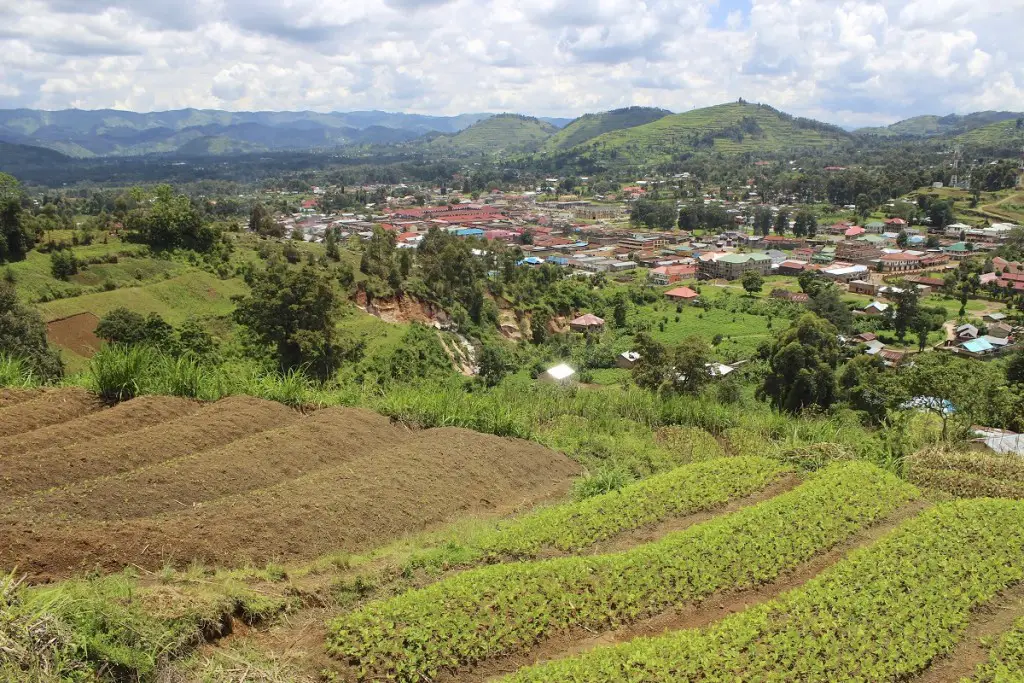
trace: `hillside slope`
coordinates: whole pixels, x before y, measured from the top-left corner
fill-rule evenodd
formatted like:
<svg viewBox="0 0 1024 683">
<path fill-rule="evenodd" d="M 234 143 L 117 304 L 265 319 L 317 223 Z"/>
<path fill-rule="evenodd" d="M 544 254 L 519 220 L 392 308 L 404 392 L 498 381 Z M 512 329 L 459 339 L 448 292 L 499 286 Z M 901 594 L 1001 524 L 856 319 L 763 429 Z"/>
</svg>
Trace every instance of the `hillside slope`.
<svg viewBox="0 0 1024 683">
<path fill-rule="evenodd" d="M 700 151 L 710 151 L 732 154 L 751 152 L 769 153 L 811 148 L 828 148 L 851 141 L 853 136 L 837 127 L 813 120 L 796 118 L 765 105 L 738 102 L 709 107 L 667 116 L 647 124 L 603 134 L 575 148 L 578 152 L 600 159 L 627 159 L 631 163 L 659 162 L 679 154 Z"/>
<path fill-rule="evenodd" d="M 558 130 L 554 126 L 538 119 L 514 114 L 500 114 L 479 122 L 452 136 L 437 136 L 424 143 L 428 150 L 463 154 L 486 153 L 496 153 L 514 151 L 535 151 Z"/>
<path fill-rule="evenodd" d="M 994 148 L 1014 148 L 1024 144 L 1024 114 L 1017 118 L 1009 119 L 983 126 L 957 136 L 954 139 L 962 144 L 975 147 Z"/>
<path fill-rule="evenodd" d="M 925 137 L 960 134 L 1008 120 L 1016 120 L 1022 113 L 1003 111 L 983 111 L 963 115 L 951 114 L 946 116 L 924 115 L 902 120 L 888 126 L 857 129 L 856 134 L 890 137 L 898 136 Z"/>
<path fill-rule="evenodd" d="M 649 107 L 629 107 L 593 114 L 586 114 L 574 120 L 546 141 L 540 151 L 554 151 L 568 149 L 608 132 L 630 128 L 652 122 L 671 114 L 668 110 Z"/>
<path fill-rule="evenodd" d="M 67 156 L 59 152 L 46 148 L 0 141 L 0 171 L 12 171 L 23 166 L 58 163 L 69 160 Z"/>
</svg>

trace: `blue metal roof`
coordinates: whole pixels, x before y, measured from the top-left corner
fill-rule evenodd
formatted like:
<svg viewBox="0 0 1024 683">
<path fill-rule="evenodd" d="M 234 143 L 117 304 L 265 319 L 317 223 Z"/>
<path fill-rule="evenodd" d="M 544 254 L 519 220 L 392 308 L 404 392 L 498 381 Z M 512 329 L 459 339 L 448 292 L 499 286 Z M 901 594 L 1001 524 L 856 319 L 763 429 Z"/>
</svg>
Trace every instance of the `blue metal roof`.
<svg viewBox="0 0 1024 683">
<path fill-rule="evenodd" d="M 982 353 L 992 351 L 994 347 L 985 339 L 976 339 L 963 343 L 962 346 L 971 353 Z"/>
</svg>

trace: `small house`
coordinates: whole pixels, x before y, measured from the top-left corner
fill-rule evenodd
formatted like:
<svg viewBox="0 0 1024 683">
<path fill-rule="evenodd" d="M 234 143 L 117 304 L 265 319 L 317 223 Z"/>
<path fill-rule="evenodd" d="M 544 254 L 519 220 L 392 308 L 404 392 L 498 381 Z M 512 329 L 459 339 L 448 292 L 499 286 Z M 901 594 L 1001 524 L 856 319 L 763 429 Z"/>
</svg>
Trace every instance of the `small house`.
<svg viewBox="0 0 1024 683">
<path fill-rule="evenodd" d="M 573 368 L 563 363 L 550 368 L 537 377 L 539 381 L 558 384 L 568 384 L 574 381 L 574 377 L 576 372 Z"/>
<path fill-rule="evenodd" d="M 616 366 L 619 368 L 628 369 L 632 369 L 640 359 L 640 353 L 633 351 L 627 351 L 627 352 L 620 353 L 616 359 Z"/>
<path fill-rule="evenodd" d="M 605 322 L 602 318 L 588 313 L 570 321 L 569 326 L 572 331 L 581 333 L 600 332 L 604 331 Z"/>
<path fill-rule="evenodd" d="M 978 328 L 970 324 L 965 324 L 956 328 L 955 331 L 958 339 L 963 340 L 970 340 L 977 339 L 979 335 L 979 331 Z"/>
<path fill-rule="evenodd" d="M 1006 320 L 1007 317 L 1005 313 L 997 312 L 991 312 L 993 313 L 988 313 L 983 316 L 983 320 L 988 323 L 1001 323 Z"/>
<path fill-rule="evenodd" d="M 869 304 L 862 310 L 863 314 L 871 316 L 879 316 L 885 314 L 889 307 L 889 305 L 878 301 L 874 301 Z"/>
<path fill-rule="evenodd" d="M 1012 329 L 1010 325 L 1004 322 L 993 322 L 988 327 L 988 336 L 1006 340 L 1012 333 Z"/>
<path fill-rule="evenodd" d="M 685 286 L 681 286 L 670 290 L 665 293 L 666 298 L 672 301 L 681 302 L 688 302 L 693 301 L 699 297 L 699 293 L 690 288 Z"/>
</svg>

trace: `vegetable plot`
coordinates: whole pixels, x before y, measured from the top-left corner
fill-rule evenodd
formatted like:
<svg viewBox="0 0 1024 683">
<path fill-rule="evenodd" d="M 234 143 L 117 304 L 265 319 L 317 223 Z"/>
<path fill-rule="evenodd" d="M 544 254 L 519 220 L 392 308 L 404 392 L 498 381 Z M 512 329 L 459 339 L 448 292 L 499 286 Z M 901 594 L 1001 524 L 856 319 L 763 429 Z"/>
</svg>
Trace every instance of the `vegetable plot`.
<svg viewBox="0 0 1024 683">
<path fill-rule="evenodd" d="M 980 499 L 943 504 L 921 514 L 872 546 L 855 553 L 814 580 L 772 602 L 733 615 L 706 629 L 681 631 L 653 639 L 641 638 L 616 647 L 598 649 L 579 657 L 524 669 L 508 679 L 517 683 L 544 681 L 740 681 L 869 681 L 900 680 L 924 670 L 935 657 L 950 652 L 965 631 L 971 610 L 1024 577 L 1024 503 L 1004 500 Z M 995 655 L 1011 664 L 1020 653 L 1020 634 L 1013 634 Z M 1009 680 L 993 674 L 980 681 Z"/>
<path fill-rule="evenodd" d="M 758 457 L 718 458 L 717 459 L 681 467 L 614 491 L 578 502 L 550 507 L 514 520 L 481 540 L 477 545 L 487 553 L 511 556 L 533 556 L 546 547 L 567 551 L 578 550 L 608 538 L 622 531 L 633 529 L 671 517 L 707 510 L 732 500 L 758 491 L 789 470 L 775 461 Z"/>
<path fill-rule="evenodd" d="M 355 663 L 359 676 L 414 681 L 435 676 L 443 669 L 456 669 L 491 657 L 527 649 L 545 637 L 572 628 L 605 629 L 653 615 L 674 604 L 698 601 L 722 589 L 741 588 L 770 580 L 851 536 L 918 495 L 915 488 L 864 462 L 831 465 L 794 490 L 757 505 L 668 536 L 662 540 L 624 553 L 501 565 L 466 572 L 426 588 L 370 604 L 333 622 L 328 638 L 331 653 Z"/>
<path fill-rule="evenodd" d="M 979 666 L 974 676 L 968 679 L 969 683 L 1018 683 L 1024 680 L 1024 619 L 1019 619 L 1013 627 L 1002 636 L 995 645 L 988 660 Z"/>
</svg>

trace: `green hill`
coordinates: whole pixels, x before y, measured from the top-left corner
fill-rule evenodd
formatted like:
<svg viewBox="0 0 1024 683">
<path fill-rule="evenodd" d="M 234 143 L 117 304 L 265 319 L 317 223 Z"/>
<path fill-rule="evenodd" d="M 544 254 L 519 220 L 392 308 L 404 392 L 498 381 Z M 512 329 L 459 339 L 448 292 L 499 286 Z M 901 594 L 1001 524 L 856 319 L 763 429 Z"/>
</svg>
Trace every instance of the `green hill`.
<svg viewBox="0 0 1024 683">
<path fill-rule="evenodd" d="M 573 121 L 546 141 L 540 151 L 555 151 L 568 149 L 608 132 L 635 127 L 655 121 L 671 114 L 668 110 L 649 107 L 628 107 L 600 113 L 582 115 Z"/>
<path fill-rule="evenodd" d="M 955 140 L 965 145 L 977 147 L 993 148 L 1011 146 L 1018 146 L 1024 143 L 1024 115 L 1020 115 L 1016 118 L 1004 120 L 981 127 L 975 129 L 957 136 Z"/>
<path fill-rule="evenodd" d="M 909 118 L 885 127 L 864 128 L 856 130 L 858 134 L 890 137 L 897 136 L 920 137 L 929 137 L 960 134 L 1010 120 L 1015 120 L 1023 114 L 1005 111 L 984 111 L 961 115 L 951 114 L 946 116 L 926 115 Z"/>
<path fill-rule="evenodd" d="M 741 101 L 666 116 L 647 124 L 603 134 L 575 148 L 579 152 L 599 158 L 628 158 L 631 164 L 664 161 L 682 153 L 709 151 L 731 154 L 754 152 L 769 153 L 792 150 L 831 147 L 851 141 L 853 136 L 837 127 L 813 120 L 793 117 L 766 105 L 746 103 Z"/>
<path fill-rule="evenodd" d="M 427 148 L 432 151 L 468 154 L 509 152 L 514 151 L 534 151 L 559 130 L 552 125 L 535 118 L 514 114 L 499 114 L 476 123 L 454 135 L 435 136 L 425 143 Z"/>
<path fill-rule="evenodd" d="M 49 149 L 35 146 L 9 143 L 0 141 L 0 171 L 19 168 L 23 166 L 30 166 L 42 164 L 51 164 L 69 160 L 67 156 L 59 152 Z"/>
</svg>

